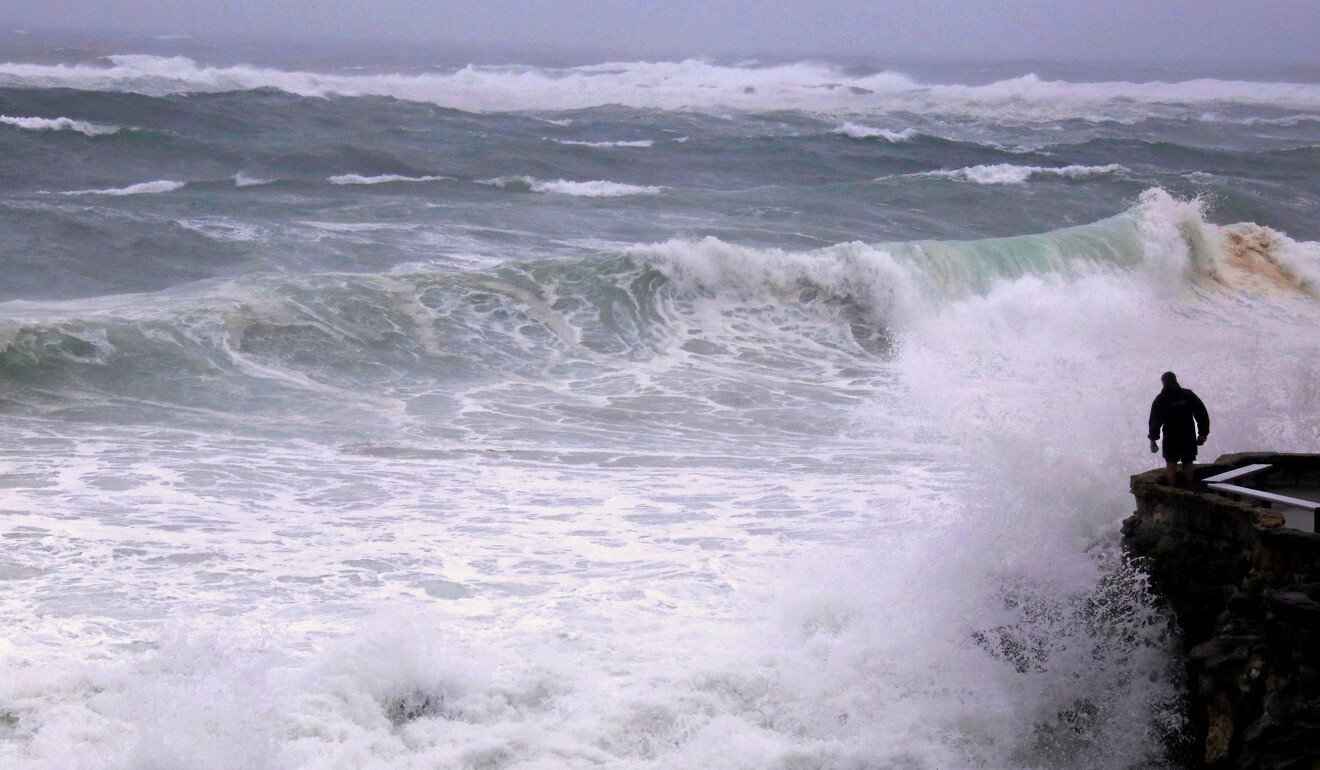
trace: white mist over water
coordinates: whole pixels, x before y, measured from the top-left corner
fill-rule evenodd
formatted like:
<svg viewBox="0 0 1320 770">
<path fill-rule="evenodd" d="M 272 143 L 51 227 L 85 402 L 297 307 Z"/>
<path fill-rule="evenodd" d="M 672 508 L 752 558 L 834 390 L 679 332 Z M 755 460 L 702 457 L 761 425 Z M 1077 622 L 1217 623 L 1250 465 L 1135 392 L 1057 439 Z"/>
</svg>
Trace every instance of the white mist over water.
<svg viewBox="0 0 1320 770">
<path fill-rule="evenodd" d="M 1172 368 L 1211 405 L 1214 427 L 1206 455 L 1251 448 L 1320 449 L 1316 284 L 1320 251 L 1254 226 L 1208 226 L 1197 207 L 1153 190 L 1130 214 L 1076 231 L 969 244 L 842 245 L 810 252 L 743 247 L 712 238 L 632 247 L 615 273 L 589 263 L 455 277 L 423 273 L 229 281 L 172 292 L 146 307 L 135 297 L 7 307 L 6 348 L 95 384 L 63 403 L 33 391 L 6 426 L 9 531 L 3 612 L 11 627 L 0 686 L 0 758 L 17 768 L 537 767 L 1132 767 L 1158 757 L 1160 733 L 1178 726 L 1166 628 L 1115 555 L 1116 524 L 1129 511 L 1125 476 L 1147 465 L 1143 420 L 1161 371 Z M 112 366 L 118 355 L 150 362 L 145 340 L 179 378 L 232 388 L 253 413 L 205 408 L 162 385 L 146 392 Z M 959 256 L 999 270 L 999 278 L 955 280 Z M 375 361 L 447 362 L 426 377 L 386 368 Z M 49 418 L 77 409 L 106 416 L 66 425 Z"/>
</svg>

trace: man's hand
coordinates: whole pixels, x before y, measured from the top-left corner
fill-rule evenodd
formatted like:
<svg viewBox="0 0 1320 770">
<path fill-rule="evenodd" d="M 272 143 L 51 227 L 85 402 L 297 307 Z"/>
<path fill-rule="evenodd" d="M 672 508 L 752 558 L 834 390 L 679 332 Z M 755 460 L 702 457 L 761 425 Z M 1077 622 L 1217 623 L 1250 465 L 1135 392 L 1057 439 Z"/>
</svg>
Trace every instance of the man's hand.
<svg viewBox="0 0 1320 770">
<path fill-rule="evenodd" d="M 1158 452 L 1158 443 L 1154 440 L 1150 440 L 1150 452 L 1154 453 Z"/>
<path fill-rule="evenodd" d="M 1206 441 L 1208 437 L 1205 433 L 1200 435 L 1198 435 L 1196 441 L 1198 446 L 1203 445 Z"/>
</svg>

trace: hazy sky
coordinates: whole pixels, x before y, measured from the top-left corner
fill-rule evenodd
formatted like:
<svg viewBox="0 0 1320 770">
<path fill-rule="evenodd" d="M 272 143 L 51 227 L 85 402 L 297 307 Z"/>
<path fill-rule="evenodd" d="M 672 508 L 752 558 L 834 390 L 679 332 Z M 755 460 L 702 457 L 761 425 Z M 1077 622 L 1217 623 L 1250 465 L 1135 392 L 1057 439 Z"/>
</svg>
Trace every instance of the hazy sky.
<svg viewBox="0 0 1320 770">
<path fill-rule="evenodd" d="M 0 23 L 11 28 L 56 28 L 161 34 L 236 34 L 395 38 L 439 42 L 498 42 L 510 45 L 565 46 L 644 55 L 761 54 L 855 54 L 870 57 L 1146 60 L 1242 61 L 1320 63 L 1320 0 L 779 0 L 164 0 L 0 0 Z"/>
</svg>

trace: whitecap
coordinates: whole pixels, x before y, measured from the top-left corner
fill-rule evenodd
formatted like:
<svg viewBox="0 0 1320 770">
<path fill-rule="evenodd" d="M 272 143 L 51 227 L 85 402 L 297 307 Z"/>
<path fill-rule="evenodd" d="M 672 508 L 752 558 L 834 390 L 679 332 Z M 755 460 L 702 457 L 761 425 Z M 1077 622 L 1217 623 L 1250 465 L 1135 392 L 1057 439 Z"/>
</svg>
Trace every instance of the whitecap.
<svg viewBox="0 0 1320 770">
<path fill-rule="evenodd" d="M 644 148 L 651 147 L 655 144 L 653 140 L 640 140 L 630 141 L 626 140 L 614 141 L 586 141 L 564 140 L 553 139 L 554 142 L 565 145 L 572 145 L 599 148 L 610 148 L 614 147 L 631 148 Z"/>
<path fill-rule="evenodd" d="M 580 181 L 560 180 L 541 180 L 528 176 L 502 177 L 482 181 L 481 183 L 499 187 L 524 186 L 534 192 L 559 194 L 580 197 L 620 197 L 638 195 L 654 195 L 664 192 L 667 188 L 659 186 L 632 185 L 604 180 Z"/>
<path fill-rule="evenodd" d="M 875 128 L 850 122 L 846 122 L 831 132 L 857 139 L 866 139 L 879 138 L 891 143 L 901 143 L 910 141 L 920 134 L 915 129 L 907 128 L 900 131 L 896 131 L 880 128 Z"/>
<path fill-rule="evenodd" d="M 63 192 L 64 195 L 102 195 L 121 196 L 141 194 L 155 194 L 175 191 L 185 186 L 186 182 L 166 180 L 157 180 L 130 185 L 122 188 L 90 189 Z"/>
<path fill-rule="evenodd" d="M 403 175 L 391 174 L 368 176 L 353 174 L 346 174 L 329 177 L 327 181 L 337 185 L 371 185 L 398 182 L 421 182 L 447 180 L 453 177 L 438 175 L 429 175 L 414 177 Z"/>
<path fill-rule="evenodd" d="M 1110 164 L 1102 166 L 1072 165 L 1059 167 L 1021 166 L 1011 164 L 976 165 L 952 170 L 939 170 L 915 175 L 920 176 L 943 178 L 982 184 L 1021 184 L 1036 176 L 1049 176 L 1078 179 L 1127 171 L 1126 167 L 1118 164 Z"/>
<path fill-rule="evenodd" d="M 233 178 L 236 187 L 244 187 L 264 185 L 272 183 L 277 180 L 261 178 L 249 175 L 243 172 L 238 172 Z"/>
<path fill-rule="evenodd" d="M 519 65 L 470 65 L 449 72 L 358 74 L 282 70 L 248 64 L 209 66 L 185 57 L 118 55 L 107 57 L 108 65 L 54 65 L 11 62 L 0 64 L 0 81 L 8 85 L 136 92 L 154 95 L 272 88 L 304 96 L 385 96 L 475 112 L 580 109 L 613 104 L 642 109 L 767 110 L 794 109 L 878 114 L 902 110 L 1037 121 L 1069 119 L 1138 121 L 1153 117 L 1188 117 L 1228 104 L 1273 107 L 1309 113 L 1320 111 L 1320 84 L 1199 79 L 1174 82 L 1073 82 L 1043 79 L 1033 74 L 977 85 L 924 83 L 892 70 L 861 76 L 829 64 L 801 62 L 768 66 L 729 66 L 699 60 L 614 63 L 563 68 L 542 68 Z"/>
<path fill-rule="evenodd" d="M 54 118 L 28 117 L 15 117 L 0 115 L 0 123 L 31 131 L 71 131 L 83 134 L 87 136 L 98 136 L 115 134 L 123 129 L 119 126 L 100 124 L 63 117 Z"/>
</svg>

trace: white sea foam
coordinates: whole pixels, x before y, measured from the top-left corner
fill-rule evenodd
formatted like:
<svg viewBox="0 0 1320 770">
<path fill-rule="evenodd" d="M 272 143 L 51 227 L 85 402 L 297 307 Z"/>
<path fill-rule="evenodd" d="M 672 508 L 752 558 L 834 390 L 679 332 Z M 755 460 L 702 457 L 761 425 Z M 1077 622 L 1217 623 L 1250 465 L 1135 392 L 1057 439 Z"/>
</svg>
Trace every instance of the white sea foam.
<svg viewBox="0 0 1320 770">
<path fill-rule="evenodd" d="M 980 184 L 1021 184 L 1036 176 L 1049 176 L 1073 179 L 1082 179 L 1100 175 L 1117 173 L 1128 171 L 1123 165 L 1111 164 L 1101 166 L 1071 165 L 1059 167 L 1021 166 L 1010 164 L 994 164 L 992 165 L 979 165 L 960 169 L 926 172 L 916 176 L 938 177 L 972 182 Z"/>
<path fill-rule="evenodd" d="M 882 128 L 875 128 L 850 122 L 846 122 L 832 131 L 834 133 L 858 139 L 864 139 L 879 138 L 891 143 L 901 143 L 910 141 L 920 134 L 914 128 L 907 128 L 900 131 L 894 131 Z"/>
<path fill-rule="evenodd" d="M 329 177 L 327 181 L 337 185 L 370 185 L 400 182 L 423 182 L 449 180 L 453 177 L 439 175 L 411 176 L 392 174 L 366 176 L 355 174 L 346 174 Z"/>
<path fill-rule="evenodd" d="M 653 140 L 638 140 L 632 141 L 628 140 L 612 141 L 583 141 L 565 140 L 553 139 L 557 143 L 567 145 L 572 145 L 603 148 L 617 147 L 634 148 L 644 148 L 651 147 L 655 144 Z"/>
<path fill-rule="evenodd" d="M 71 131 L 83 134 L 87 136 L 98 136 L 115 134 L 123 129 L 119 126 L 101 124 L 61 117 L 57 118 L 23 117 L 15 117 L 0 115 L 0 124 L 8 125 L 32 131 Z"/>
<path fill-rule="evenodd" d="M 91 421 L 16 419 L 0 423 L 7 446 L 9 523 L 0 609 L 12 629 L 0 650 L 0 764 L 20 770 L 174 767 L 618 767 L 739 770 L 772 767 L 1074 767 L 1106 770 L 1161 765 L 1161 733 L 1180 723 L 1169 626 L 1116 549 L 1117 521 L 1131 509 L 1126 476 L 1150 463 L 1141 425 L 1160 372 L 1172 367 L 1209 402 L 1217 423 L 1206 454 L 1259 445 L 1286 451 L 1320 451 L 1320 306 L 1289 278 L 1320 269 L 1317 247 L 1259 227 L 1207 223 L 1201 205 L 1152 190 L 1124 215 L 1076 230 L 974 243 L 918 244 L 848 244 L 806 251 L 754 248 L 708 238 L 629 247 L 622 260 L 503 267 L 495 273 L 255 276 L 149 295 L 6 305 L 0 339 L 13 366 L 50 355 L 53 369 L 95 382 L 117 400 Z M 147 344 L 164 357 L 166 377 L 123 377 L 131 348 Z M 102 420 L 133 398 L 179 423 Z M 290 389 L 293 424 L 260 413 L 279 391 Z M 895 344 L 869 353 L 858 341 L 869 327 L 891 332 Z M 236 379 L 247 398 L 216 399 L 206 388 Z M 363 404 L 415 395 L 404 411 Z M 597 269 L 604 293 L 584 293 Z M 347 231 L 373 223 L 320 223 Z M 193 427 L 203 414 L 221 429 Z"/>
<path fill-rule="evenodd" d="M 304 220 L 297 223 L 321 230 L 331 232 L 342 232 L 346 233 L 391 231 L 398 232 L 405 232 L 417 230 L 420 225 L 408 223 L 370 222 L 332 222 L 308 220 Z"/>
<path fill-rule="evenodd" d="M 186 182 L 166 180 L 158 180 L 147 182 L 139 183 L 120 188 L 94 189 L 79 190 L 62 192 L 63 195 L 100 195 L 121 196 L 143 194 L 156 194 L 174 191 L 184 187 Z"/>
<path fill-rule="evenodd" d="M 644 186 L 627 184 L 603 180 L 582 181 L 558 180 L 542 180 L 527 176 L 501 177 L 482 181 L 481 183 L 501 187 L 524 187 L 534 192 L 597 198 L 642 195 L 655 195 L 664 192 L 666 188 L 658 186 Z"/>
<path fill-rule="evenodd" d="M 234 220 L 226 217 L 218 216 L 210 216 L 191 219 L 184 219 L 178 220 L 178 225 L 219 241 L 250 242 L 261 240 L 266 236 L 265 230 L 259 226 Z"/>
<path fill-rule="evenodd" d="M 1166 83 L 1048 81 L 1031 74 L 983 85 L 925 84 L 893 71 L 859 76 L 825 64 L 799 63 L 771 66 L 724 66 L 701 61 L 615 63 L 558 69 L 517 66 L 469 66 L 449 73 L 354 75 L 279 70 L 244 64 L 214 68 L 183 57 L 124 55 L 109 57 L 109 66 L 0 63 L 0 83 L 25 86 L 118 90 L 158 94 L 273 88 L 308 96 L 382 95 L 473 111 L 577 109 L 612 104 L 644 108 L 746 109 L 751 110 L 797 109 L 873 113 L 903 110 L 1047 121 L 1076 118 L 1134 121 L 1156 116 L 1184 117 L 1202 113 L 1206 105 L 1241 104 L 1320 112 L 1320 85 L 1304 83 L 1268 83 L 1203 79 Z"/>
</svg>

